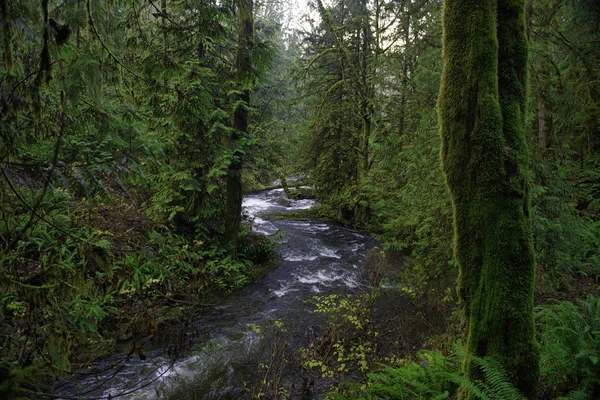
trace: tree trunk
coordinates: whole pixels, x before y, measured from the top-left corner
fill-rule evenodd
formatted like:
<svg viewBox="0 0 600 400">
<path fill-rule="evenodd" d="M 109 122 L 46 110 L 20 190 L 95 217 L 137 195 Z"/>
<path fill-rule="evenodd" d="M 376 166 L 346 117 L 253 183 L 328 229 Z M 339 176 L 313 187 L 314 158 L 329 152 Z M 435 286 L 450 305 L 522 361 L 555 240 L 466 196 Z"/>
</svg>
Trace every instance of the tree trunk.
<svg viewBox="0 0 600 400">
<path fill-rule="evenodd" d="M 371 115 L 369 111 L 365 111 L 366 113 L 363 117 L 363 132 L 361 154 L 361 171 L 363 176 L 367 174 L 369 167 L 369 139 L 371 135 L 372 128 Z"/>
<path fill-rule="evenodd" d="M 409 54 L 411 42 L 410 33 L 410 29 L 411 19 L 408 7 L 403 4 L 402 7 L 404 20 L 401 27 L 403 36 L 404 46 L 402 57 L 402 62 L 401 89 L 399 109 L 400 113 L 399 120 L 399 137 L 404 140 L 403 135 L 405 134 L 406 116 L 407 111 L 406 109 L 408 92 L 409 72 Z"/>
<path fill-rule="evenodd" d="M 361 158 L 362 160 L 361 164 L 362 174 L 364 175 L 368 172 L 369 166 L 369 144 L 372 128 L 373 108 L 374 94 L 371 90 L 371 84 L 374 78 L 371 74 L 374 71 L 369 64 L 369 59 L 371 52 L 372 43 L 369 16 L 369 12 L 366 0 L 362 0 L 361 6 L 362 20 L 361 26 L 362 42 L 361 67 L 363 100 L 362 101 L 363 125 L 363 132 Z"/>
<path fill-rule="evenodd" d="M 12 43 L 12 33 L 10 27 L 8 5 L 7 0 L 0 0 L 0 14 L 2 26 L 3 34 L 3 50 L 4 62 L 8 75 L 12 75 L 13 71 Z"/>
<path fill-rule="evenodd" d="M 536 65 L 536 73 L 542 77 L 542 81 L 540 85 L 538 108 L 538 144 L 542 153 L 548 148 L 549 131 L 550 127 L 549 118 L 549 109 L 548 111 L 546 96 L 548 91 L 546 77 L 545 78 L 541 59 L 539 56 Z"/>
<path fill-rule="evenodd" d="M 467 355 L 493 359 L 501 365 L 510 382 L 528 399 L 537 398 L 538 364 L 539 357 L 534 335 L 533 310 L 534 263 L 526 170 L 528 159 L 524 125 L 526 92 L 526 75 L 527 47 L 523 0 L 444 0 L 444 68 L 439 103 L 442 143 L 442 163 L 453 204 L 455 231 L 455 257 L 459 265 L 459 296 L 462 301 L 467 337 Z M 483 371 L 468 358 L 464 372 L 470 380 L 485 380 Z M 464 389 L 460 397 L 470 399 L 472 395 Z"/>
<path fill-rule="evenodd" d="M 505 165 L 503 185 L 504 205 L 506 209 L 502 214 L 495 232 L 496 240 L 507 240 L 497 252 L 503 273 L 498 276 L 496 285 L 502 289 L 500 307 L 498 311 L 503 318 L 496 326 L 503 331 L 495 333 L 493 351 L 503 357 L 502 362 L 512 383 L 527 398 L 538 399 L 539 353 L 536 341 L 533 311 L 534 301 L 535 261 L 530 211 L 530 198 L 528 178 L 529 151 L 526 138 L 527 70 L 528 50 L 524 0 L 498 0 L 497 33 L 499 45 L 498 58 L 498 77 L 499 97 L 502 115 Z"/>
<path fill-rule="evenodd" d="M 237 239 L 241 221 L 242 201 L 242 152 L 239 148 L 239 140 L 248 130 L 248 109 L 250 101 L 250 90 L 252 70 L 251 65 L 251 53 L 253 42 L 253 0 L 237 0 L 238 24 L 238 42 L 236 58 L 237 80 L 241 87 L 241 95 L 238 96 L 234 112 L 234 131 L 231 138 L 232 143 L 235 148 L 232 160 L 228 168 L 227 177 L 226 218 L 226 237 L 233 249 L 234 257 L 237 253 Z"/>
<path fill-rule="evenodd" d="M 550 127 L 548 115 L 548 110 L 544 98 L 540 99 L 538 114 L 538 141 L 539 147 L 542 151 L 542 152 L 546 150 L 548 146 L 549 128 Z"/>
<path fill-rule="evenodd" d="M 166 69 L 167 65 L 168 55 L 167 48 L 167 32 L 166 28 L 167 8 L 167 1 L 165 0 L 161 0 L 161 10 L 162 18 L 163 40 L 163 64 Z"/>
</svg>

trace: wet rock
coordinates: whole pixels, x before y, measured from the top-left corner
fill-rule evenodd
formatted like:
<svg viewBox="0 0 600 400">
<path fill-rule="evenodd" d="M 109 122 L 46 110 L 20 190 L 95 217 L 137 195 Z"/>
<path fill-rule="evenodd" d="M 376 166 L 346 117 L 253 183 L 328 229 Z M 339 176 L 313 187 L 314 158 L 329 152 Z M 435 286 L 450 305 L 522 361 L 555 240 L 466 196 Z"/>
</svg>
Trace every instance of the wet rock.
<svg viewBox="0 0 600 400">
<path fill-rule="evenodd" d="M 291 200 L 290 200 L 286 198 L 280 198 L 275 202 L 280 205 L 286 207 L 290 207 L 291 205 Z"/>
</svg>

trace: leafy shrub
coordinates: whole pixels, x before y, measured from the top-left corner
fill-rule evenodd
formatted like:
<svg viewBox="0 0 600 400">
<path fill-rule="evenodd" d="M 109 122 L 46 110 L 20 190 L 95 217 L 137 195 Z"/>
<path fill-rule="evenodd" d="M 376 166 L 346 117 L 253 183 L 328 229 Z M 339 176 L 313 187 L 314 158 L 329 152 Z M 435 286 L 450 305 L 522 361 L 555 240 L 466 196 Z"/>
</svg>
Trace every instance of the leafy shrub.
<svg viewBox="0 0 600 400">
<path fill-rule="evenodd" d="M 305 360 L 303 366 L 309 370 L 316 370 L 322 378 L 333 378 L 358 372 L 365 373 L 372 367 L 375 354 L 375 338 L 379 335 L 374 330 L 373 321 L 371 316 L 373 305 L 378 293 L 376 290 L 356 297 L 338 295 L 318 296 L 313 299 L 315 306 L 315 312 L 324 314 L 328 317 L 326 330 L 320 339 L 310 346 L 309 350 L 302 355 Z"/>
<path fill-rule="evenodd" d="M 238 246 L 240 255 L 256 264 L 268 262 L 273 256 L 276 242 L 271 240 L 264 235 L 247 230 L 244 230 L 240 233 Z"/>
<path fill-rule="evenodd" d="M 532 223 L 535 241 L 535 246 L 538 269 L 538 278 L 542 287 L 553 289 L 562 289 L 579 274 L 586 274 L 593 270 L 600 272 L 600 261 L 598 253 L 600 246 L 600 237 L 598 233 L 598 221 L 594 221 L 591 214 L 586 216 L 578 209 L 577 198 L 583 195 L 578 187 L 572 181 L 577 167 L 569 163 L 557 162 L 553 165 L 540 164 L 536 167 L 535 176 L 536 181 L 532 186 Z M 594 196 L 594 184 L 584 185 L 585 196 Z M 588 209 L 593 210 L 595 199 L 586 199 L 589 204 Z"/>
<path fill-rule="evenodd" d="M 384 399 L 388 400 L 431 399 L 439 400 L 454 397 L 459 390 L 472 395 L 474 399 L 489 400 L 524 400 L 517 390 L 512 386 L 499 364 L 490 358 L 469 357 L 472 361 L 480 367 L 484 375 L 485 383 L 478 381 L 473 382 L 460 375 L 460 360 L 464 358 L 460 351 L 450 356 L 446 356 L 439 352 L 422 350 L 417 355 L 417 360 L 407 359 L 397 360 L 390 365 L 383 365 L 379 371 L 369 374 L 366 384 L 350 384 L 347 391 L 329 395 L 333 399 L 356 399 L 367 400 Z"/>
<path fill-rule="evenodd" d="M 357 384 L 349 385 L 349 391 L 345 393 L 334 394 L 329 397 L 333 399 L 421 399 L 447 399 L 450 393 L 456 391 L 457 385 L 448 379 L 448 371 L 458 368 L 453 362 L 440 353 L 421 351 L 418 357 L 418 361 L 406 360 L 398 360 L 395 365 L 381 366 L 380 371 L 368 375 L 368 380 L 366 384 Z"/>
<path fill-rule="evenodd" d="M 593 399 L 600 394 L 600 298 L 596 298 L 590 295 L 587 299 L 580 301 L 578 305 L 565 301 L 554 305 L 542 306 L 537 309 L 537 316 L 540 341 L 542 346 L 541 361 L 541 370 L 546 388 L 551 397 L 555 396 L 570 399 Z"/>
</svg>

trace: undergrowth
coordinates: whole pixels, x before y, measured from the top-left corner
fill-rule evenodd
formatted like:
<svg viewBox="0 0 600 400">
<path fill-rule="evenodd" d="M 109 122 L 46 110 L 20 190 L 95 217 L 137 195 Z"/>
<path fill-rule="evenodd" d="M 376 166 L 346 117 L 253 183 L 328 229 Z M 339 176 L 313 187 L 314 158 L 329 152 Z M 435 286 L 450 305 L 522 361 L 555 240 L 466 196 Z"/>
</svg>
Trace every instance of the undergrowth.
<svg viewBox="0 0 600 400">
<path fill-rule="evenodd" d="M 23 189 L 18 192 L 23 201 L 5 197 L 0 222 L 0 238 L 3 249 L 0 256 L 0 398 L 41 395 L 50 391 L 52 381 L 111 351 L 117 340 L 129 338 L 140 333 L 151 334 L 169 321 L 168 310 L 171 306 L 193 308 L 240 288 L 261 275 L 273 256 L 273 244 L 263 237 L 247 230 L 241 234 L 239 258 L 232 258 L 229 251 L 216 240 L 200 240 L 194 235 L 183 231 L 179 233 L 173 224 L 160 225 L 149 219 L 132 199 L 113 197 L 111 207 L 100 201 L 77 199 L 64 190 L 50 188 L 44 197 L 37 191 Z M 36 213 L 32 215 L 25 204 L 35 204 L 39 201 Z"/>
<path fill-rule="evenodd" d="M 436 350 L 422 350 L 414 357 L 405 358 L 378 365 L 376 372 L 368 373 L 361 382 L 342 385 L 328 398 L 337 399 L 438 399 L 455 398 L 459 391 L 467 391 L 475 398 L 481 399 L 516 400 L 524 399 L 509 382 L 506 375 L 496 360 L 489 358 L 469 357 L 473 362 L 482 369 L 485 383 L 478 381 L 473 382 L 464 378 L 461 373 L 461 364 L 465 357 L 462 346 L 457 345 L 455 352 L 448 355 Z M 598 398 L 600 391 L 600 299 L 590 296 L 576 305 L 568 301 L 537 307 L 537 324 L 539 337 L 541 344 L 541 380 L 543 384 L 541 399 L 579 399 L 590 400 Z"/>
<path fill-rule="evenodd" d="M 370 255 L 361 290 L 354 295 L 339 295 L 317 296 L 310 301 L 314 312 L 326 316 L 324 326 L 310 326 L 305 332 L 306 337 L 302 345 L 294 344 L 289 333 L 295 327 L 285 327 L 281 321 L 255 329 L 262 343 L 261 378 L 247 386 L 248 399 L 284 399 L 309 397 L 319 393 L 322 398 L 340 400 L 456 399 L 461 392 L 482 400 L 524 400 L 523 396 L 513 387 L 499 362 L 491 357 L 482 358 L 465 355 L 458 319 L 447 315 L 445 324 L 435 327 L 433 311 L 444 307 L 442 298 L 435 307 L 430 296 L 417 297 L 405 291 L 405 285 L 391 285 L 385 270 L 385 258 L 375 252 Z M 537 308 L 536 323 L 541 352 L 541 399 L 573 399 L 592 400 L 598 398 L 600 391 L 600 298 L 590 296 L 576 304 L 566 301 L 542 305 Z M 470 381 L 462 375 L 462 366 L 467 358 L 481 369 L 483 381 Z M 424 325 L 422 329 L 414 329 L 420 323 Z M 392 299 L 404 299 L 394 304 Z"/>
<path fill-rule="evenodd" d="M 590 295 L 584 300 L 580 300 L 577 305 L 569 301 L 565 301 L 555 304 L 538 307 L 537 312 L 538 328 L 542 351 L 541 370 L 543 377 L 544 391 L 549 398 L 574 399 L 594 399 L 600 397 L 600 298 L 596 298 Z"/>
</svg>

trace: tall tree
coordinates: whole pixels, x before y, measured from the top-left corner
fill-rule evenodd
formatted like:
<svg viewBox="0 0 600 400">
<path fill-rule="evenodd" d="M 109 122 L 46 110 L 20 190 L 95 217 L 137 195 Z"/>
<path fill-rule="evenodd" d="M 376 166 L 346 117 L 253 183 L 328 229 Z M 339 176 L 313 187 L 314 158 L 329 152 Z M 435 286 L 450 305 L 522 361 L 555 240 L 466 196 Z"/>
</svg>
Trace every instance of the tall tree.
<svg viewBox="0 0 600 400">
<path fill-rule="evenodd" d="M 444 0 L 444 66 L 439 104 L 442 144 L 442 162 L 453 204 L 455 233 L 455 256 L 460 268 L 459 295 L 462 300 L 466 327 L 468 356 L 487 357 L 499 362 L 512 384 L 525 396 L 532 399 L 537 397 L 538 365 L 538 351 L 534 335 L 533 310 L 534 265 L 526 169 L 528 158 L 524 129 L 525 117 L 527 48 L 524 0 Z M 484 379 L 483 373 L 477 365 L 467 358 L 464 371 L 469 379 Z M 470 394 L 464 392 L 462 398 L 470 398 Z"/>
<path fill-rule="evenodd" d="M 395 40 L 397 45 L 382 53 L 378 64 L 376 87 L 385 87 L 385 91 L 379 89 L 375 101 L 378 123 L 372 139 L 372 164 L 363 188 L 373 210 L 371 223 L 380 225 L 385 248 L 408 252 L 411 258 L 409 266 L 401 269 L 402 280 L 408 288 L 427 288 L 414 293 L 427 293 L 434 298 L 439 298 L 439 291 L 443 291 L 456 281 L 456 265 L 451 262 L 452 224 L 450 201 L 439 161 L 439 132 L 436 106 L 439 90 L 442 66 L 441 1 L 411 1 L 405 0 L 382 10 L 380 28 L 375 29 L 376 34 L 391 24 L 389 29 L 379 34 L 386 39 L 383 46 Z"/>
<path fill-rule="evenodd" d="M 335 210 L 336 217 L 351 223 L 367 223 L 370 212 L 361 187 L 372 162 L 371 143 L 377 120 L 375 103 L 378 56 L 384 53 L 380 46 L 382 32 L 386 29 L 381 28 L 383 1 L 372 5 L 366 0 L 336 1 L 327 8 L 322 1 L 317 0 L 314 5 L 320 16 L 320 23 L 306 39 L 307 46 L 303 55 L 309 57 L 306 70 L 310 82 L 307 87 L 310 98 L 320 97 L 315 109 L 318 117 L 314 119 L 313 136 L 308 141 L 314 144 L 310 159 L 313 163 L 311 173 L 319 200 L 325 205 Z M 331 175 L 336 176 L 338 182 L 332 182 Z M 324 87 L 318 92 L 313 89 L 318 86 Z"/>
<path fill-rule="evenodd" d="M 251 54 L 253 42 L 253 0 L 237 0 L 238 22 L 238 39 L 236 59 L 237 73 L 237 78 L 240 88 L 237 100 L 234 105 L 234 130 L 231 136 L 232 142 L 235 147 L 232 160 L 227 172 L 227 180 L 226 227 L 227 238 L 235 250 L 237 246 L 237 239 L 241 218 L 242 196 L 242 152 L 239 147 L 239 141 L 248 130 L 248 111 L 250 100 L 250 86 L 252 73 Z"/>
<path fill-rule="evenodd" d="M 301 159 L 304 167 L 308 169 L 315 188 L 316 198 L 327 207 L 336 218 L 351 222 L 354 214 L 354 195 L 358 178 L 359 153 L 360 143 L 359 134 L 361 122 L 360 117 L 356 112 L 355 92 L 350 87 L 358 81 L 349 79 L 345 68 L 349 59 L 344 55 L 345 43 L 343 49 L 337 45 L 340 39 L 354 37 L 355 29 L 351 29 L 348 25 L 353 18 L 352 11 L 345 2 L 339 2 L 322 14 L 326 17 L 312 26 L 311 32 L 304 32 L 304 38 L 302 42 L 302 56 L 306 66 L 302 81 L 298 88 L 300 96 L 306 97 L 306 118 L 300 130 Z M 338 29 L 332 34 L 334 24 Z"/>
</svg>

